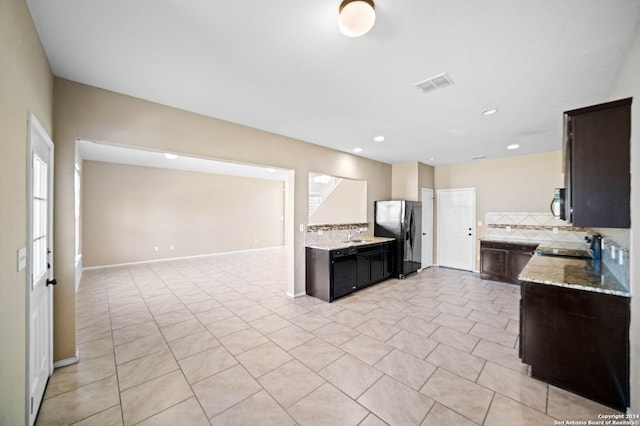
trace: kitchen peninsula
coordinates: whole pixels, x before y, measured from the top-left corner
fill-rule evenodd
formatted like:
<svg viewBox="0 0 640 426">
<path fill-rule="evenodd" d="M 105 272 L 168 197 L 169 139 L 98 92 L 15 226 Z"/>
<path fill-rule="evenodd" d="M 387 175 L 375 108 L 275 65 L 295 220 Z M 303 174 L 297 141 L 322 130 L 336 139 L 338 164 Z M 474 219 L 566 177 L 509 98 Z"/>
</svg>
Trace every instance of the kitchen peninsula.
<svg viewBox="0 0 640 426">
<path fill-rule="evenodd" d="M 629 406 L 629 338 L 630 304 L 629 292 L 616 278 L 602 261 L 597 260 L 547 256 L 533 256 L 519 276 L 521 282 L 520 337 L 520 356 L 523 362 L 531 366 L 531 376 L 599 402 L 622 411 Z"/>
</svg>

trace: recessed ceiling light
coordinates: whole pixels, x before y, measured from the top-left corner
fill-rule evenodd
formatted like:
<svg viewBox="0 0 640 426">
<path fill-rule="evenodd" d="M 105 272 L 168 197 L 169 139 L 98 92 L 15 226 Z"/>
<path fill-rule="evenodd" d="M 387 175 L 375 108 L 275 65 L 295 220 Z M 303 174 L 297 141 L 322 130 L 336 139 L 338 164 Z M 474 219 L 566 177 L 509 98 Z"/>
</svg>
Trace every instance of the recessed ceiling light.
<svg viewBox="0 0 640 426">
<path fill-rule="evenodd" d="M 485 116 L 493 115 L 493 114 L 497 113 L 498 110 L 496 109 L 488 109 L 481 112 L 481 114 Z"/>
<path fill-rule="evenodd" d="M 276 169 L 272 168 L 267 168 L 267 170 L 266 168 L 267 172 L 271 173 L 275 173 L 276 171 Z"/>
<path fill-rule="evenodd" d="M 520 146 L 517 144 L 512 144 L 507 146 L 507 149 L 512 150 L 518 149 Z"/>
<path fill-rule="evenodd" d="M 363 149 L 358 147 L 359 148 L 355 148 L 354 147 L 353 152 L 357 153 L 362 152 Z"/>
<path fill-rule="evenodd" d="M 381 142 L 385 140 L 385 137 L 381 135 L 374 137 L 374 141 L 377 142 Z"/>
<path fill-rule="evenodd" d="M 177 157 L 179 156 L 174 154 L 168 153 L 164 153 L 165 158 L 169 159 L 171 160 L 179 158 Z"/>
</svg>

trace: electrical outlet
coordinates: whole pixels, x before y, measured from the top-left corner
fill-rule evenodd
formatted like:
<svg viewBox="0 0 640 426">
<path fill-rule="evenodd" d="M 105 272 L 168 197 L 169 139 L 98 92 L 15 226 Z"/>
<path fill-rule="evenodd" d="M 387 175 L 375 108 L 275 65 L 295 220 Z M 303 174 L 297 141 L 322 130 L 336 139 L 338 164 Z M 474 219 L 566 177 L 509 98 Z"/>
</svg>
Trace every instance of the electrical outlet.
<svg viewBox="0 0 640 426">
<path fill-rule="evenodd" d="M 506 231 L 509 232 L 512 230 L 511 226 L 506 226 Z"/>
<path fill-rule="evenodd" d="M 557 234 L 559 233 L 559 229 L 557 227 L 553 227 L 555 228 L 552 228 L 552 232 L 553 234 Z"/>
<path fill-rule="evenodd" d="M 318 230 L 317 233 L 319 236 L 323 235 L 323 231 L 322 230 Z"/>
<path fill-rule="evenodd" d="M 154 251 L 157 252 L 159 251 L 159 247 L 158 246 L 154 246 Z"/>
</svg>

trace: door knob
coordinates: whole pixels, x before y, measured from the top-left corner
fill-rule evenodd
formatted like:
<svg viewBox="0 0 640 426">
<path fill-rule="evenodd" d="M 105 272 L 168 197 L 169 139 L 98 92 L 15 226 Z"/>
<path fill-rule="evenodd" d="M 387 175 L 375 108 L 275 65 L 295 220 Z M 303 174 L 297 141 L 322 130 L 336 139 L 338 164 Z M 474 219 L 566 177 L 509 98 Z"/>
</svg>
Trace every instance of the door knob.
<svg viewBox="0 0 640 426">
<path fill-rule="evenodd" d="M 46 282 L 46 286 L 52 285 L 56 285 L 57 284 L 57 280 L 55 279 L 47 279 Z"/>
</svg>

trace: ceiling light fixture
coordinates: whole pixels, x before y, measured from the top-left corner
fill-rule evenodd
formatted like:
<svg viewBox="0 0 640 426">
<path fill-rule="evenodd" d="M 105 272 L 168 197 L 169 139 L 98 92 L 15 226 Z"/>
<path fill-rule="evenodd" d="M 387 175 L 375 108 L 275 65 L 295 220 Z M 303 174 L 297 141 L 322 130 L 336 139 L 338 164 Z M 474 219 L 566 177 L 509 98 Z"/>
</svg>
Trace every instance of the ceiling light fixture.
<svg viewBox="0 0 640 426">
<path fill-rule="evenodd" d="M 357 153 L 362 152 L 363 149 L 358 147 L 359 148 L 355 148 L 354 147 L 353 152 Z"/>
<path fill-rule="evenodd" d="M 179 156 L 174 154 L 168 153 L 164 153 L 165 158 L 169 159 L 171 160 L 179 158 L 177 157 Z"/>
<path fill-rule="evenodd" d="M 518 149 L 520 146 L 517 144 L 512 144 L 507 146 L 507 149 L 512 150 Z"/>
<path fill-rule="evenodd" d="M 488 109 L 481 112 L 481 114 L 485 116 L 493 115 L 493 114 L 497 113 L 498 110 L 496 109 Z"/>
<path fill-rule="evenodd" d="M 385 140 L 385 137 L 381 135 L 374 137 L 374 141 L 377 142 L 381 142 Z"/>
<path fill-rule="evenodd" d="M 343 0 L 339 8 L 339 17 L 338 21 L 340 30 L 343 34 L 349 37 L 359 37 L 370 31 L 375 22 L 375 6 L 373 0 Z"/>
</svg>

